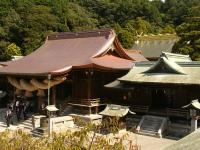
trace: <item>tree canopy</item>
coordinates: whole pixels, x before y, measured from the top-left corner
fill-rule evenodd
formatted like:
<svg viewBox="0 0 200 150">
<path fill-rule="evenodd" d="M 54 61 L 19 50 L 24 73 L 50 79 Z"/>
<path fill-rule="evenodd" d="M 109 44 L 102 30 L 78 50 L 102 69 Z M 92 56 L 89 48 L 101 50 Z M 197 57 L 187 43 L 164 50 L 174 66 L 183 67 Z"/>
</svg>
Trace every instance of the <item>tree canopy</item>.
<svg viewBox="0 0 200 150">
<path fill-rule="evenodd" d="M 180 38 L 180 40 L 174 45 L 173 50 L 175 52 L 179 53 L 186 54 L 190 55 L 193 60 L 197 60 L 200 61 L 200 10 L 200 5 L 198 6 L 199 5 L 195 6 L 190 9 L 185 22 L 178 26 L 176 30 L 178 35 Z"/>
<path fill-rule="evenodd" d="M 198 50 L 198 40 L 190 40 L 190 46 L 183 49 L 181 45 L 185 45 L 180 41 L 184 41 L 185 36 L 195 38 L 199 31 L 198 22 L 192 21 L 191 23 L 191 19 L 198 15 L 198 8 L 195 12 L 195 8 L 199 5 L 200 1 L 198 0 L 165 0 L 165 2 L 158 0 L 148 1 L 150 0 L 16 0 L 0 0 L 0 60 L 6 60 L 7 58 L 5 52 L 9 45 L 13 43 L 20 48 L 22 55 L 27 55 L 39 47 L 44 41 L 47 35 L 55 32 L 76 31 L 80 31 L 101 28 L 112 28 L 116 29 L 119 40 L 125 48 L 131 48 L 133 43 L 137 38 L 138 35 L 143 34 L 148 34 L 171 33 L 177 32 L 181 39 L 174 48 L 176 52 L 186 53 L 192 55 L 192 58 L 198 59 L 196 50 Z"/>
</svg>

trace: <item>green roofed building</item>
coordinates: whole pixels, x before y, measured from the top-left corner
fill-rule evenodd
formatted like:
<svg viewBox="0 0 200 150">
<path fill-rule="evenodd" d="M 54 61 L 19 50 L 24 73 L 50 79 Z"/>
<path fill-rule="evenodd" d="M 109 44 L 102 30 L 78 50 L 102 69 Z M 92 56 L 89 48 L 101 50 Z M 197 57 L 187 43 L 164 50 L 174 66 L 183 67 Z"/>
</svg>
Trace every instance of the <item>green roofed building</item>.
<svg viewBox="0 0 200 150">
<path fill-rule="evenodd" d="M 161 116 L 166 118 L 175 123 L 180 123 L 184 125 L 188 126 L 188 132 L 190 129 L 190 117 L 189 110 L 182 107 L 190 103 L 192 100 L 200 98 L 200 62 L 194 62 L 187 56 L 175 54 L 166 53 L 162 53 L 162 54 L 159 60 L 155 62 L 139 62 L 134 65 L 126 75 L 106 85 L 105 86 L 108 91 L 110 91 L 110 95 L 109 99 L 116 102 L 126 105 L 130 106 L 130 109 L 138 114 L 146 115 Z M 112 93 L 116 93 L 113 96 Z"/>
</svg>

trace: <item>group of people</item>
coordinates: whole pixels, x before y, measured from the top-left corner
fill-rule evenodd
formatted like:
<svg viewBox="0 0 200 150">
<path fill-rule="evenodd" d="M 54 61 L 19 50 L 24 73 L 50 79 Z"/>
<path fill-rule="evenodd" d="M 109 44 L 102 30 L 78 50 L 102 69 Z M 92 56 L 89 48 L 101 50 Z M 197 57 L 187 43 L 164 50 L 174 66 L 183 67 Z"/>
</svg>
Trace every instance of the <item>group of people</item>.
<svg viewBox="0 0 200 150">
<path fill-rule="evenodd" d="M 7 107 L 6 115 L 5 116 L 7 127 L 9 127 L 11 123 L 12 125 L 13 123 L 13 118 L 15 114 L 18 122 L 19 121 L 23 118 L 21 118 L 22 115 L 24 120 L 26 120 L 27 119 L 28 107 L 29 106 L 28 101 L 23 100 L 19 99 L 15 99 L 17 100 L 14 102 L 9 103 Z"/>
</svg>

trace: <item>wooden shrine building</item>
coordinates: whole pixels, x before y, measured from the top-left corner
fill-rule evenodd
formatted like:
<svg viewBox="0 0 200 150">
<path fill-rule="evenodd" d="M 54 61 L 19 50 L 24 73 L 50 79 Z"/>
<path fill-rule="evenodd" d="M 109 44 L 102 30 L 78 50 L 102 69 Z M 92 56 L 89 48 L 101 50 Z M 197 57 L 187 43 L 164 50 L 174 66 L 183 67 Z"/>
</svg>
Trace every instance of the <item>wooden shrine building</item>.
<svg viewBox="0 0 200 150">
<path fill-rule="evenodd" d="M 37 97 L 38 100 L 36 105 L 40 106 L 42 102 L 47 100 L 47 89 L 51 86 L 51 100 L 50 104 L 56 104 L 60 100 L 66 100 L 68 99 L 77 101 L 84 100 L 103 99 L 105 98 L 103 85 L 104 85 L 127 73 L 132 66 L 134 61 L 147 61 L 139 52 L 135 51 L 136 57 L 128 55 L 118 42 L 115 32 L 110 29 L 103 29 L 99 30 L 73 33 L 67 32 L 48 36 L 44 44 L 31 54 L 19 60 L 0 63 L 4 66 L 0 68 L 0 76 L 8 79 L 9 83 L 16 89 L 15 94 L 21 93 L 28 97 L 33 97 L 34 101 Z M 44 100 L 40 100 L 42 96 Z"/>
<path fill-rule="evenodd" d="M 175 54 L 166 53 L 162 53 L 160 59 L 156 62 L 141 62 L 135 63 L 135 66 L 124 76 L 120 78 L 113 82 L 106 85 L 105 86 L 108 91 L 115 90 L 115 95 L 110 94 L 108 97 L 114 101 L 118 101 L 118 103 L 130 106 L 134 112 L 138 112 L 153 115 L 189 118 L 189 112 L 181 107 L 191 102 L 192 100 L 200 98 L 200 62 L 194 62 L 187 56 Z"/>
</svg>

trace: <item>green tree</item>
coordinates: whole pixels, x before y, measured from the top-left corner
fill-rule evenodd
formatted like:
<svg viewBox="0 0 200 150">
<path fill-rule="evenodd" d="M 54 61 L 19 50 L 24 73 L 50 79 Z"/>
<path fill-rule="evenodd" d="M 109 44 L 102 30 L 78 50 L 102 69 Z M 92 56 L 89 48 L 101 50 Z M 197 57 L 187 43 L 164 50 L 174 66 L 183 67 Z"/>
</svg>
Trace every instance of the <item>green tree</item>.
<svg viewBox="0 0 200 150">
<path fill-rule="evenodd" d="M 166 33 L 174 34 L 175 32 L 174 28 L 170 25 L 168 25 L 164 27 L 161 32 L 165 34 Z"/>
<path fill-rule="evenodd" d="M 0 60 L 4 61 L 7 60 L 7 59 L 5 55 L 5 51 L 7 47 L 10 43 L 4 40 L 1 40 L 0 43 Z"/>
<path fill-rule="evenodd" d="M 8 60 L 9 60 L 14 56 L 21 56 L 22 54 L 20 49 L 16 44 L 12 43 L 13 44 L 8 45 L 6 49 L 5 50 L 4 57 Z"/>
<path fill-rule="evenodd" d="M 57 27 L 59 26 L 58 17 L 52 14 L 52 10 L 49 7 L 41 5 L 37 5 L 30 8 L 29 12 L 27 14 L 23 14 L 23 29 L 22 27 L 20 33 L 23 39 L 21 47 L 23 48 L 23 52 L 24 54 L 28 54 L 30 53 L 41 45 L 46 37 L 46 36 L 48 32 L 57 31 Z"/>
<path fill-rule="evenodd" d="M 193 60 L 200 60 L 200 14 L 199 9 L 200 11 L 200 5 L 192 8 L 191 8 L 187 17 L 187 19 L 184 23 L 177 27 L 176 31 L 180 39 L 174 46 L 173 48 L 173 52 L 175 52 L 185 54 L 189 54 Z"/>
<path fill-rule="evenodd" d="M 81 8 L 78 4 L 70 3 L 68 5 L 68 11 L 67 24 L 70 30 L 73 31 L 79 31 L 83 30 L 94 29 L 96 26 L 98 22 L 96 19 L 92 18 L 92 14 L 86 10 L 82 7 Z"/>
<path fill-rule="evenodd" d="M 151 33 L 151 24 L 147 21 L 139 17 L 139 18 L 136 19 L 132 24 L 134 28 L 137 32 L 137 34 L 145 33 L 146 34 Z"/>
</svg>

